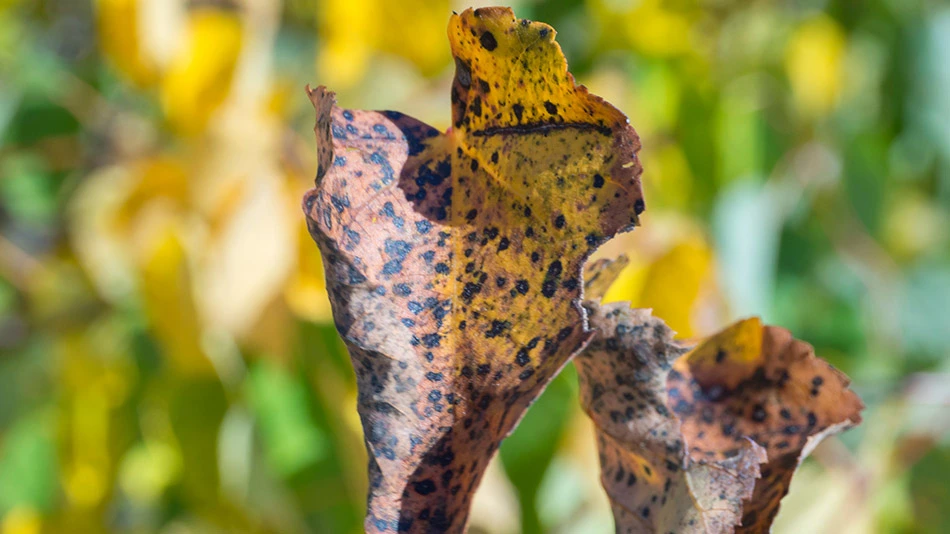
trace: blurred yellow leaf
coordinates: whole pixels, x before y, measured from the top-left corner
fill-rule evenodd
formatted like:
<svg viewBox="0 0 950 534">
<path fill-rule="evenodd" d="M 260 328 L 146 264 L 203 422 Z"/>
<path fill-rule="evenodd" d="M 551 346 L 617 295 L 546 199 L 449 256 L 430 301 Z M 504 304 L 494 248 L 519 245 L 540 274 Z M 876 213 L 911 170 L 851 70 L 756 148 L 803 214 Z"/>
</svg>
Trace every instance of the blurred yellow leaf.
<svg viewBox="0 0 950 534">
<path fill-rule="evenodd" d="M 647 265 L 634 263 L 624 269 L 605 295 L 604 302 L 631 301 L 634 307 L 652 308 L 655 316 L 664 318 L 671 328 L 681 337 L 692 337 L 697 329 L 692 317 L 700 298 L 702 287 L 712 278 L 712 252 L 708 244 L 700 238 L 693 236 L 680 241 Z M 635 258 L 637 254 L 629 254 Z"/>
<path fill-rule="evenodd" d="M 42 530 L 42 519 L 39 513 L 33 508 L 19 506 L 14 508 L 4 515 L 2 522 L 0 522 L 0 534 L 39 534 Z"/>
<path fill-rule="evenodd" d="M 318 249 L 312 245 L 312 241 L 304 225 L 300 225 L 297 242 L 298 250 L 298 266 L 284 292 L 287 303 L 291 310 L 300 317 L 319 323 L 328 323 L 332 321 L 332 313 L 326 287 L 323 263 Z"/>
<path fill-rule="evenodd" d="M 98 38 L 102 52 L 118 71 L 140 86 L 148 86 L 156 82 L 158 74 L 156 65 L 143 49 L 139 24 L 141 17 L 139 0 L 97 0 L 96 6 Z"/>
<path fill-rule="evenodd" d="M 161 86 L 161 101 L 169 122 L 174 129 L 184 134 L 194 134 L 203 130 L 211 117 L 228 95 L 232 78 L 241 49 L 243 28 L 237 10 L 207 7 L 192 9 L 188 16 L 186 41 L 171 61 Z"/>
<path fill-rule="evenodd" d="M 142 277 L 141 289 L 147 314 L 154 333 L 162 345 L 166 356 L 178 371 L 188 374 L 210 374 L 215 370 L 201 348 L 201 329 L 195 304 L 185 249 L 171 228 L 163 231 L 146 254 L 141 265 Z"/>
<path fill-rule="evenodd" d="M 708 246 L 701 240 L 695 239 L 678 244 L 650 266 L 637 306 L 653 308 L 655 315 L 662 318 L 681 336 L 686 337 L 692 336 L 694 332 L 691 315 L 700 294 L 701 287 L 708 279 L 711 273 L 712 253 Z"/>
<path fill-rule="evenodd" d="M 172 446 L 159 442 L 150 441 L 136 445 L 128 451 L 122 461 L 119 471 L 119 482 L 124 492 L 131 498 L 143 503 L 147 503 L 157 500 L 161 495 L 178 477 L 181 467 L 181 457 L 177 450 Z"/>
<path fill-rule="evenodd" d="M 450 3 L 446 0 L 407 0 L 400 2 L 381 0 L 329 0 L 320 3 L 318 12 L 319 32 L 323 38 L 317 58 L 317 71 L 321 83 L 342 87 L 351 87 L 360 81 L 365 73 L 374 52 L 379 51 L 403 57 L 408 60 L 424 74 L 431 75 L 448 65 L 450 56 L 443 44 L 445 22 L 450 12 Z"/>
<path fill-rule="evenodd" d="M 604 35 L 609 37 L 615 35 L 624 36 L 628 45 L 645 55 L 657 57 L 671 57 L 689 52 L 692 47 L 690 36 L 692 28 L 692 14 L 683 9 L 675 10 L 668 6 L 669 2 L 658 0 L 624 1 L 593 0 L 590 7 L 598 22 L 605 26 Z M 682 2 L 678 4 L 692 4 Z"/>
<path fill-rule="evenodd" d="M 843 83 L 843 73 L 842 68 L 846 45 L 846 37 L 839 25 L 832 19 L 826 16 L 820 16 L 807 21 L 797 28 L 791 36 L 786 50 L 785 67 L 791 85 L 794 101 L 800 112 L 818 116 L 829 113 L 837 104 Z"/>
</svg>

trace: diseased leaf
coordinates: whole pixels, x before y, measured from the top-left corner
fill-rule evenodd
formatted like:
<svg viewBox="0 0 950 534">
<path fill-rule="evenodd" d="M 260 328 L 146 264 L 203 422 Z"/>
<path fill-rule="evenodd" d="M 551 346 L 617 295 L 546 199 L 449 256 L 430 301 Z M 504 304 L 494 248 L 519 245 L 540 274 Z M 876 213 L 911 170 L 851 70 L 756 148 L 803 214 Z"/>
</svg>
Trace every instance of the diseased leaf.
<svg viewBox="0 0 950 534">
<path fill-rule="evenodd" d="M 708 533 L 731 532 L 741 515 L 742 501 L 752 495 L 755 479 L 760 476 L 759 464 L 765 461 L 765 451 L 750 440 L 730 446 L 730 452 L 714 459 L 690 453 L 693 443 L 681 430 L 681 423 L 667 404 L 667 380 L 673 362 L 688 350 L 673 340 L 673 331 L 646 310 L 630 309 L 628 303 L 616 303 L 601 306 L 590 304 L 590 321 L 597 334 L 591 344 L 575 360 L 580 379 L 582 403 L 595 424 L 602 468 L 602 481 L 612 505 L 618 532 L 631 533 L 647 532 Z"/>
<path fill-rule="evenodd" d="M 583 261 L 603 240 L 634 226 L 644 206 L 640 189 L 639 139 L 621 112 L 575 83 L 549 25 L 516 19 L 510 9 L 485 8 L 452 16 L 448 31 L 457 70 L 452 90 L 453 127 L 445 134 L 400 113 L 344 110 L 335 106 L 333 94 L 321 87 L 309 93 L 317 112 L 318 184 L 303 200 L 309 228 L 323 255 L 335 321 L 348 346 L 358 378 L 359 407 L 370 457 L 370 489 L 366 531 L 461 531 L 466 523 L 470 500 L 491 455 L 552 377 L 591 338 L 580 303 Z"/>
<path fill-rule="evenodd" d="M 575 360 L 581 383 L 581 400 L 597 426 L 603 483 L 613 505 L 618 532 L 767 532 L 798 464 L 822 438 L 860 422 L 861 403 L 842 374 L 815 356 L 809 344 L 796 340 L 784 328 L 763 327 L 757 318 L 738 322 L 689 351 L 686 346 L 673 340 L 673 331 L 646 310 L 629 309 L 626 303 L 603 305 L 588 303 L 596 338 Z"/>
<path fill-rule="evenodd" d="M 821 440 L 861 422 L 862 401 L 848 387 L 850 381 L 844 374 L 816 356 L 812 346 L 794 338 L 788 330 L 773 326 L 763 326 L 758 318 L 751 318 L 737 323 L 706 340 L 675 365 L 668 382 L 669 405 L 683 422 L 683 432 L 688 442 L 696 444 L 690 453 L 717 459 L 743 439 L 750 438 L 765 448 L 768 458 L 752 499 L 744 505 L 741 532 L 768 532 L 797 467 Z"/>
</svg>

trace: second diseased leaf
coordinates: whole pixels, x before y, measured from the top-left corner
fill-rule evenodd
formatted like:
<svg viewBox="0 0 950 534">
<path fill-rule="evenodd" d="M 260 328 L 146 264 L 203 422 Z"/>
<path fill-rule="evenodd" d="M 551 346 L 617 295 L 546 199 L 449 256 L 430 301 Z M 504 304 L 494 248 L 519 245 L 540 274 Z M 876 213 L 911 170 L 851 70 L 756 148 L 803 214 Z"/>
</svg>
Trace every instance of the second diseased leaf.
<svg viewBox="0 0 950 534">
<path fill-rule="evenodd" d="M 574 82 L 550 26 L 515 18 L 509 9 L 485 8 L 452 16 L 448 32 L 457 70 L 451 92 L 453 127 L 445 134 L 400 113 L 345 110 L 335 106 L 333 95 L 321 87 L 310 93 L 316 110 L 319 163 L 316 188 L 303 199 L 309 227 L 323 254 L 336 324 L 348 346 L 358 378 L 360 412 L 370 457 L 370 490 L 366 531 L 460 532 L 466 523 L 470 500 L 490 457 L 544 387 L 591 336 L 581 306 L 581 272 L 585 259 L 604 240 L 635 225 L 643 206 L 636 153 L 640 141 L 622 113 Z"/>
<path fill-rule="evenodd" d="M 673 340 L 673 331 L 646 310 L 630 309 L 626 303 L 603 305 L 589 303 L 592 326 L 598 333 L 587 349 L 575 359 L 581 382 L 581 399 L 597 428 L 603 483 L 612 503 L 619 532 L 680 532 L 689 533 L 768 532 L 800 460 L 823 438 L 860 422 L 861 401 L 848 388 L 848 378 L 815 355 L 810 345 L 794 339 L 786 329 L 761 325 L 757 318 L 740 321 L 691 349 Z"/>
</svg>

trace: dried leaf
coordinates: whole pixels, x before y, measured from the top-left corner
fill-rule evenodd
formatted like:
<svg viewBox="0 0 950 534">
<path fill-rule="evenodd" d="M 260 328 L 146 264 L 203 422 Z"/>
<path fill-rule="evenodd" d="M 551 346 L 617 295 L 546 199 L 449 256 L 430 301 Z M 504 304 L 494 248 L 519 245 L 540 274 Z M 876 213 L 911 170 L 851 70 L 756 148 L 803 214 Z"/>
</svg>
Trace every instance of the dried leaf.
<svg viewBox="0 0 950 534">
<path fill-rule="evenodd" d="M 708 533 L 731 532 L 741 514 L 743 500 L 751 496 L 765 452 L 750 440 L 733 447 L 731 454 L 712 460 L 689 453 L 691 443 L 680 429 L 681 423 L 667 405 L 667 378 L 673 362 L 688 350 L 673 340 L 673 331 L 646 310 L 629 309 L 627 302 L 600 306 L 591 304 L 591 325 L 599 332 L 586 350 L 574 360 L 580 379 L 582 403 L 595 424 L 602 467 L 602 482 L 611 501 L 618 532 L 697 532 Z"/>
<path fill-rule="evenodd" d="M 583 261 L 602 241 L 635 225 L 643 204 L 639 181 L 638 138 L 622 113 L 575 83 L 549 25 L 516 19 L 510 9 L 485 8 L 453 16 L 448 30 L 457 71 L 452 89 L 453 127 L 445 134 L 400 113 L 341 110 L 334 105 L 334 95 L 321 87 L 309 93 L 317 112 L 318 186 L 303 199 L 309 227 L 323 254 L 334 319 L 349 348 L 358 379 L 360 411 L 370 458 L 370 490 L 366 531 L 461 531 L 466 523 L 471 498 L 492 453 L 555 374 L 590 338 L 580 301 Z"/>
<path fill-rule="evenodd" d="M 793 337 L 790 332 L 782 328 L 762 325 L 757 317 L 738 322 L 700 344 L 687 357 L 676 364 L 668 382 L 670 405 L 683 422 L 683 433 L 695 447 L 689 452 L 716 458 L 747 437 L 764 447 L 768 455 L 768 463 L 762 467 L 762 479 L 756 483 L 754 497 L 744 505 L 741 532 L 767 532 L 787 491 L 796 468 L 822 439 L 860 423 L 863 404 L 857 395 L 848 388 L 849 381 L 845 375 L 823 360 L 816 357 L 812 346 Z"/>
<path fill-rule="evenodd" d="M 598 333 L 587 349 L 575 359 L 581 383 L 582 402 L 598 428 L 598 441 L 602 466 L 602 480 L 613 505 L 618 532 L 767 532 L 798 463 L 822 438 L 859 422 L 860 400 L 847 387 L 847 379 L 827 363 L 815 357 L 811 346 L 796 340 L 784 329 L 762 326 L 757 318 L 739 322 L 700 344 L 686 356 L 687 347 L 673 340 L 673 331 L 646 310 L 629 309 L 625 303 L 602 305 L 590 303 L 591 325 Z"/>
</svg>

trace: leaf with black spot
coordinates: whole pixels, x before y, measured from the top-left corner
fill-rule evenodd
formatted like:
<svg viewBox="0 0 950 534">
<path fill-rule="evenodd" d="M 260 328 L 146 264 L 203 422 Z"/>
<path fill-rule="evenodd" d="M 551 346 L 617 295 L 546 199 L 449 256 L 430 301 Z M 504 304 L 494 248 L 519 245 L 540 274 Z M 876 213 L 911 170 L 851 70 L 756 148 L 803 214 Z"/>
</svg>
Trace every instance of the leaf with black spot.
<svg viewBox="0 0 950 534">
<path fill-rule="evenodd" d="M 410 532 L 463 531 L 474 491 L 493 452 L 553 377 L 590 337 L 581 303 L 583 263 L 597 244 L 638 224 L 637 204 L 642 202 L 638 136 L 620 111 L 575 83 L 551 28 L 543 23 L 517 20 L 508 8 L 468 10 L 450 19 L 449 39 L 457 70 L 451 91 L 452 127 L 446 134 L 401 113 L 343 110 L 335 106 L 333 94 L 321 87 L 309 93 L 317 113 L 318 164 L 316 187 L 303 200 L 308 226 L 324 257 L 335 321 L 348 347 L 358 377 L 360 413 L 370 454 L 370 492 L 365 527 L 368 533 L 411 523 Z"/>
</svg>

